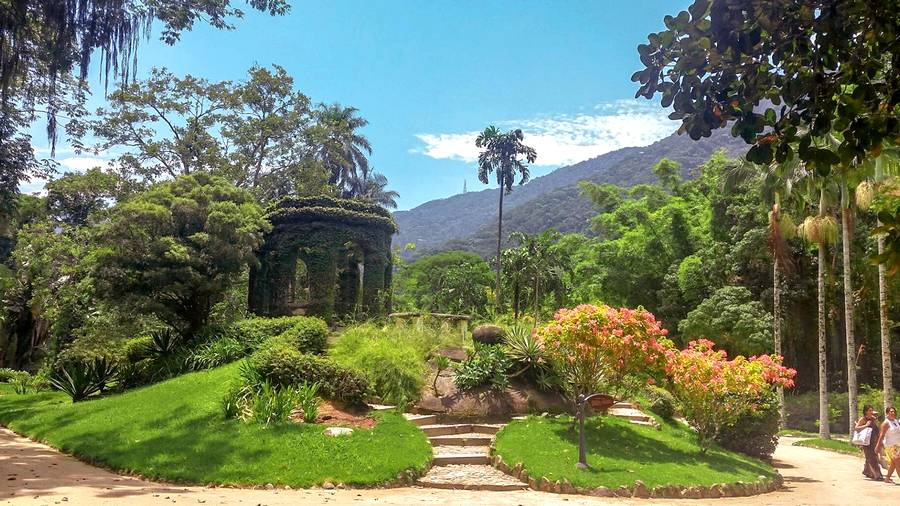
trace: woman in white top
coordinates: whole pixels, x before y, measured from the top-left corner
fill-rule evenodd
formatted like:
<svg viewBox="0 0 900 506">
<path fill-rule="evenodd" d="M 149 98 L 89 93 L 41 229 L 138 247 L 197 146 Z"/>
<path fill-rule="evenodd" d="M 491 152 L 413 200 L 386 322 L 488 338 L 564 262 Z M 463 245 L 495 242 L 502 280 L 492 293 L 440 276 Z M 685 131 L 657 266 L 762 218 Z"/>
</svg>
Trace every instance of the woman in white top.
<svg viewBox="0 0 900 506">
<path fill-rule="evenodd" d="M 882 424 L 879 438 L 875 450 L 877 454 L 884 450 L 889 464 L 886 476 L 884 482 L 894 484 L 890 477 L 900 462 L 900 420 L 897 419 L 897 410 L 893 407 L 889 407 L 886 412 L 886 419 Z"/>
</svg>

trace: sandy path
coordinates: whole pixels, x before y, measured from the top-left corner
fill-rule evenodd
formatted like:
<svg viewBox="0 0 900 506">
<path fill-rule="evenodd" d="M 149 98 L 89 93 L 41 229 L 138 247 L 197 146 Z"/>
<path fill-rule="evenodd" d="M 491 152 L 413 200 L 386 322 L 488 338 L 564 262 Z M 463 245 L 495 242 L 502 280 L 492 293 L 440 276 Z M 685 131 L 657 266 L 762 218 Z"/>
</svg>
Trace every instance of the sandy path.
<svg viewBox="0 0 900 506">
<path fill-rule="evenodd" d="M 866 499 L 896 502 L 900 497 L 900 487 L 867 481 L 861 477 L 862 461 L 857 458 L 819 450 L 790 446 L 790 441 L 785 438 L 775 454 L 776 465 L 785 478 L 785 487 L 777 492 L 750 498 L 691 501 L 612 499 L 600 499 L 581 496 L 565 496 L 532 491 L 512 492 L 476 492 L 409 488 L 365 490 L 264 490 L 188 487 L 160 484 L 122 476 L 88 465 L 46 446 L 18 436 L 0 427 L 0 504 L 45 505 L 111 505 L 212 504 L 273 506 L 302 504 L 355 505 L 440 505 L 458 504 L 507 505 L 672 504 L 761 505 L 839 505 L 856 504 Z"/>
</svg>

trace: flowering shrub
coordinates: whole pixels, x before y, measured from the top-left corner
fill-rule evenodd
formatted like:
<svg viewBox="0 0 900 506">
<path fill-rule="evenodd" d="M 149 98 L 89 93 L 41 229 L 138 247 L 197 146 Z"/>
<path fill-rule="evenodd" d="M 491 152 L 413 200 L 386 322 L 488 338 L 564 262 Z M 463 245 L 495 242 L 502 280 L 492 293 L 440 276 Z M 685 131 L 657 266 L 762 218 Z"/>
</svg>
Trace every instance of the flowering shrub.
<svg viewBox="0 0 900 506">
<path fill-rule="evenodd" d="M 680 403 L 682 414 L 697 429 L 701 447 L 705 449 L 721 430 L 736 423 L 741 417 L 750 415 L 762 407 L 762 400 L 777 386 L 791 388 L 796 371 L 782 366 L 781 357 L 766 355 L 748 358 L 739 355 L 730 361 L 723 350 L 713 350 L 714 342 L 702 339 L 690 342 L 687 348 L 679 352 L 669 351 L 668 370 L 672 382 L 673 392 Z"/>
<path fill-rule="evenodd" d="M 572 395 L 589 394 L 599 390 L 618 396 L 631 392 L 643 384 L 654 383 L 654 378 L 662 374 L 673 345 L 666 337 L 667 332 L 649 311 L 642 309 L 614 308 L 603 305 L 580 305 L 572 309 L 562 309 L 557 312 L 552 322 L 536 330 L 536 334 L 542 342 L 547 354 L 562 374 Z"/>
</svg>

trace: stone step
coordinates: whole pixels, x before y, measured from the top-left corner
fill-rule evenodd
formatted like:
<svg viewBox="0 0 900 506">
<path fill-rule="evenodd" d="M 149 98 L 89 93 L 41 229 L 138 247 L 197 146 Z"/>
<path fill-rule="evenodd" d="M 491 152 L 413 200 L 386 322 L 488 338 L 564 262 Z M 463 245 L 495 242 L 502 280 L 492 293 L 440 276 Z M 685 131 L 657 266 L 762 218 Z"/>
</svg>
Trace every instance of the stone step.
<svg viewBox="0 0 900 506">
<path fill-rule="evenodd" d="M 640 411 L 633 409 L 610 409 L 609 414 L 616 417 L 636 421 L 648 421 L 653 419 L 649 416 Z"/>
<path fill-rule="evenodd" d="M 467 433 L 430 437 L 429 440 L 433 446 L 489 446 L 493 438 L 491 435 L 480 433 L 471 432 Z"/>
<path fill-rule="evenodd" d="M 438 453 L 439 449 L 435 448 L 435 453 L 432 460 L 432 466 L 462 465 L 489 465 L 491 460 L 487 452 L 457 453 Z M 454 447 L 457 448 L 464 448 L 468 449 L 473 447 Z"/>
<path fill-rule="evenodd" d="M 433 425 L 420 425 L 419 427 L 426 435 L 430 437 L 450 435 L 469 433 L 474 432 L 472 424 L 435 424 Z"/>
<path fill-rule="evenodd" d="M 404 413 L 404 417 L 416 425 L 422 427 L 420 426 L 432 425 L 437 423 L 437 415 L 421 415 L 406 413 Z"/>
<path fill-rule="evenodd" d="M 427 474 L 418 480 L 417 484 L 424 487 L 448 489 L 467 490 L 502 491 L 523 490 L 527 489 L 527 485 L 513 478 L 490 466 L 482 465 L 451 465 L 432 467 Z"/>
<path fill-rule="evenodd" d="M 611 409 L 635 409 L 635 407 L 632 403 L 625 401 L 620 401 L 615 403 L 614 403 Z"/>
</svg>

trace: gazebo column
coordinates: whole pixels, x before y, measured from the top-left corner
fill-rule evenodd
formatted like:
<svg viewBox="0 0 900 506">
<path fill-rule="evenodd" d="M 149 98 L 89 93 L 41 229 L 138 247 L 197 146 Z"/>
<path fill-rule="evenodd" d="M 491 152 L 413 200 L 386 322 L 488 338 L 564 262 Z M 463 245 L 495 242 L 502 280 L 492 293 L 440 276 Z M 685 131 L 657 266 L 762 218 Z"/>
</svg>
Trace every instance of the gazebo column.
<svg viewBox="0 0 900 506">
<path fill-rule="evenodd" d="M 336 311 L 338 315 L 342 317 L 353 314 L 359 301 L 359 293 L 360 281 L 358 261 L 355 257 L 350 257 L 347 264 L 338 276 L 339 293 L 337 298 Z"/>
<path fill-rule="evenodd" d="M 307 266 L 309 285 L 309 293 L 308 314 L 320 317 L 330 324 L 334 316 L 337 276 L 337 252 L 333 249 L 325 249 L 321 250 L 315 250 L 305 254 L 304 259 Z"/>
<path fill-rule="evenodd" d="M 385 286 L 385 267 L 387 263 L 387 255 L 381 252 L 367 252 L 364 258 L 363 281 L 363 310 L 367 316 L 379 315 L 383 313 L 384 307 L 381 297 Z"/>
<path fill-rule="evenodd" d="M 384 270 L 384 285 L 383 290 L 385 295 L 384 314 L 390 314 L 392 311 L 392 288 L 393 266 L 391 259 L 389 258 Z"/>
</svg>

